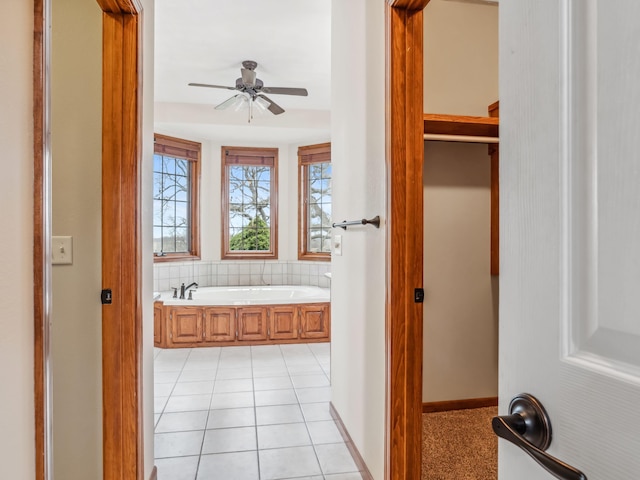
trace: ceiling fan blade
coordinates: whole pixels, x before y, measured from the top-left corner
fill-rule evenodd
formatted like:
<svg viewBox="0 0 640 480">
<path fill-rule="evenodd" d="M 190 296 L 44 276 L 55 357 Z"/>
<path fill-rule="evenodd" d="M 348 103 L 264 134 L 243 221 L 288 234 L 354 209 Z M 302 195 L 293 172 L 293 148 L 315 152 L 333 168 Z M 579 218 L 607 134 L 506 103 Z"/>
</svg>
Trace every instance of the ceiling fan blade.
<svg viewBox="0 0 640 480">
<path fill-rule="evenodd" d="M 240 101 L 241 94 L 237 94 L 216 106 L 214 108 L 217 110 L 223 110 L 229 107 L 238 101 Z"/>
<path fill-rule="evenodd" d="M 254 87 L 256 82 L 256 72 L 252 70 L 244 68 L 241 68 L 241 72 L 243 84 L 248 87 Z"/>
<path fill-rule="evenodd" d="M 261 94 L 257 97 L 264 99 L 269 104 L 267 108 L 269 111 L 275 115 L 277 115 L 281 114 L 285 112 L 285 110 L 263 94 Z"/>
<path fill-rule="evenodd" d="M 307 96 L 308 94 L 307 90 L 304 88 L 275 87 L 274 87 L 264 87 L 260 90 L 263 92 L 273 94 L 283 94 L 288 95 Z"/>
<path fill-rule="evenodd" d="M 238 88 L 234 87 L 224 86 L 208 84 L 196 83 L 191 83 L 187 84 L 190 86 L 203 87 L 212 88 L 216 88 L 232 90 L 236 90 Z"/>
</svg>

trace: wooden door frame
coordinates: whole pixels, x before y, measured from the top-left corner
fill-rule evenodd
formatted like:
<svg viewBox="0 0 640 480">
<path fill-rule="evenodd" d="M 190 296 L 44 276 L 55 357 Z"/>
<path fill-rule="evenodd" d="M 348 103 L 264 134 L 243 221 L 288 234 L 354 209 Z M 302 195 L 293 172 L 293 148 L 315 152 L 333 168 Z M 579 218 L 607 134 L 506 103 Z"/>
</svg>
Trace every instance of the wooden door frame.
<svg viewBox="0 0 640 480">
<path fill-rule="evenodd" d="M 103 306 L 103 366 L 104 480 L 141 480 L 143 475 L 142 382 L 141 357 L 142 350 L 140 190 L 141 118 L 141 6 L 138 0 L 97 0 L 103 13 L 103 287 L 113 290 L 113 304 Z M 386 332 L 387 398 L 385 434 L 385 479 L 396 480 L 420 478 L 421 454 L 422 306 L 414 302 L 414 288 L 422 288 L 422 210 L 423 10 L 429 0 L 384 0 L 386 11 L 386 92 L 386 152 L 388 199 Z M 48 181 L 50 164 L 46 139 L 48 124 L 48 44 L 47 33 L 49 0 L 34 0 L 34 324 L 35 446 L 36 480 L 46 480 L 49 449 L 47 433 L 51 422 L 48 416 L 48 309 L 50 290 L 47 279 L 49 272 L 50 203 Z"/>
<path fill-rule="evenodd" d="M 112 303 L 102 307 L 103 392 L 103 479 L 108 480 L 142 480 L 144 473 L 142 410 L 142 353 L 141 264 L 141 107 L 141 23 L 142 6 L 138 0 L 97 0 L 103 14 L 102 220 L 102 285 L 112 290 Z M 49 337 L 50 271 L 51 202 L 49 142 L 48 138 L 50 93 L 49 80 L 51 0 L 33 0 L 34 10 L 33 88 L 34 142 L 34 365 L 35 463 L 35 480 L 48 480 L 52 474 L 51 446 Z"/>
<path fill-rule="evenodd" d="M 386 412 L 386 448 L 385 477 L 390 480 L 421 479 L 422 425 L 422 367 L 423 305 L 414 301 L 415 288 L 422 288 L 423 252 L 423 168 L 424 152 L 423 129 L 423 11 L 429 0 L 388 0 L 386 18 L 387 24 L 386 71 L 387 87 L 386 91 L 387 195 L 387 245 L 386 350 L 387 379 L 386 386 L 387 405 Z"/>
</svg>

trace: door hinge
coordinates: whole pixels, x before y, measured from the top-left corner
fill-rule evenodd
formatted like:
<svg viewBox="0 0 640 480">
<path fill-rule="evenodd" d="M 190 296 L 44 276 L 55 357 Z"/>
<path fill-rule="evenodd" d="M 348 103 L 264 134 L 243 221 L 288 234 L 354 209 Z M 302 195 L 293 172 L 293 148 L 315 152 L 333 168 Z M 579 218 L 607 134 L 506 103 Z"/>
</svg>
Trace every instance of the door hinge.
<svg viewBox="0 0 640 480">
<path fill-rule="evenodd" d="M 424 303 L 425 293 L 423 288 L 415 288 L 414 291 L 414 302 L 417 303 Z"/>
<path fill-rule="evenodd" d="M 110 289 L 103 289 L 101 292 L 101 303 L 104 305 L 108 305 L 112 304 L 112 290 Z"/>
</svg>

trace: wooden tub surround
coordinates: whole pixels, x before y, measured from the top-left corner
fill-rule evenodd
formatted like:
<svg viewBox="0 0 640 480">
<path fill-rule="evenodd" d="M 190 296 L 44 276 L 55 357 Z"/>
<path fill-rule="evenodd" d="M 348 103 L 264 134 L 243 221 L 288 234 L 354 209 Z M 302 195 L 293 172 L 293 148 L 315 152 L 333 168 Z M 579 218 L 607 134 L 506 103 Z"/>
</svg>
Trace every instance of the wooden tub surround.
<svg viewBox="0 0 640 480">
<path fill-rule="evenodd" d="M 154 346 L 162 348 L 175 348 L 242 345 L 265 345 L 274 344 L 328 342 L 330 338 L 330 303 L 318 303 L 236 306 L 196 306 L 166 305 L 161 301 L 155 301 L 154 306 Z"/>
</svg>

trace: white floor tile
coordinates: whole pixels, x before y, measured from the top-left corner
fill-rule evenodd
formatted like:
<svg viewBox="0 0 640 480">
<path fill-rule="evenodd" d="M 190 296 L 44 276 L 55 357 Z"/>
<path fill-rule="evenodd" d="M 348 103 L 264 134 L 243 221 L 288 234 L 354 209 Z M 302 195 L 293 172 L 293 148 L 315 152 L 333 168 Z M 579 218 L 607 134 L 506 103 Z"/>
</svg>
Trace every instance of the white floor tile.
<svg viewBox="0 0 640 480">
<path fill-rule="evenodd" d="M 255 391 L 255 402 L 256 406 L 278 405 L 289 404 L 297 404 L 297 399 L 293 389 L 287 389 L 283 390 L 275 390 Z"/>
<path fill-rule="evenodd" d="M 325 387 L 330 385 L 327 377 L 323 374 L 314 374 L 312 375 L 292 375 L 291 380 L 293 384 L 296 389 L 300 388 L 319 387 Z"/>
<path fill-rule="evenodd" d="M 183 371 L 180 375 L 178 382 L 191 382 L 212 381 L 215 379 L 216 373 L 216 369 L 209 369 L 205 370 L 195 370 Z"/>
<path fill-rule="evenodd" d="M 289 372 L 285 366 L 256 366 L 254 363 L 253 368 L 253 375 L 254 379 L 259 378 L 270 377 L 274 377 L 289 376 Z"/>
<path fill-rule="evenodd" d="M 229 379 L 225 380 L 221 379 L 217 379 L 215 383 L 214 389 L 214 393 L 246 392 L 253 390 L 253 383 L 252 379 Z"/>
<path fill-rule="evenodd" d="M 232 393 L 214 393 L 211 403 L 211 409 L 223 409 L 247 407 L 252 407 L 254 404 L 254 397 L 253 392 L 236 392 Z"/>
<path fill-rule="evenodd" d="M 330 343 L 257 346 L 221 347 L 194 349 L 156 350 L 154 380 L 155 432 L 155 450 L 159 480 L 194 480 L 198 468 L 197 479 L 257 480 L 260 468 L 260 479 L 331 480 L 362 480 L 329 411 L 331 392 L 329 372 L 330 364 Z"/>
<path fill-rule="evenodd" d="M 184 456 L 195 455 L 200 455 L 204 434 L 204 430 L 200 431 L 163 433 L 157 433 L 154 437 L 154 446 L 155 458 L 160 458 Z"/>
<path fill-rule="evenodd" d="M 206 429 L 241 427 L 251 426 L 255 425 L 255 414 L 253 406 L 246 408 L 224 409 L 210 410 Z"/>
<path fill-rule="evenodd" d="M 291 375 L 312 374 L 322 374 L 325 372 L 319 364 L 315 363 L 316 364 L 287 364 L 288 371 Z"/>
<path fill-rule="evenodd" d="M 222 348 L 220 347 L 206 347 L 202 348 L 196 348 L 192 349 L 188 358 L 190 360 L 196 360 L 203 359 L 207 360 L 209 359 L 213 359 L 217 360 L 219 358 Z"/>
<path fill-rule="evenodd" d="M 322 402 L 320 403 L 309 403 L 301 404 L 302 411 L 306 422 L 322 421 L 329 420 L 333 419 L 330 413 L 330 402 Z"/>
<path fill-rule="evenodd" d="M 296 423 L 304 421 L 300 408 L 298 404 L 292 404 L 290 405 L 260 406 L 256 408 L 256 421 L 257 425 L 266 425 L 290 423 Z"/>
<path fill-rule="evenodd" d="M 308 422 L 307 425 L 313 444 L 320 444 L 339 443 L 344 441 L 340 433 L 333 420 L 328 421 Z"/>
<path fill-rule="evenodd" d="M 261 479 L 267 480 L 293 478 L 303 476 L 309 476 L 318 475 L 322 473 L 315 455 L 313 447 L 307 446 L 302 447 L 297 447 L 278 449 L 264 450 L 258 451 L 259 459 Z"/>
<path fill-rule="evenodd" d="M 252 373 L 251 368 L 246 367 L 242 368 L 226 368 L 218 370 L 216 376 L 216 380 L 233 379 L 243 379 L 252 377 Z"/>
<path fill-rule="evenodd" d="M 217 479 L 240 480 L 254 480 L 258 479 L 258 464 L 256 451 L 248 451 L 246 452 L 240 452 L 206 455 L 202 455 L 198 473 L 197 480 L 212 480 Z"/>
<path fill-rule="evenodd" d="M 165 383 L 175 383 L 180 375 L 180 372 L 154 372 L 154 383 L 158 384 Z"/>
<path fill-rule="evenodd" d="M 154 372 L 180 372 L 183 368 L 185 360 L 169 361 L 157 361 L 157 359 L 154 363 Z"/>
<path fill-rule="evenodd" d="M 221 358 L 218 364 L 219 369 L 244 368 L 251 368 L 252 364 L 250 358 L 236 358 L 238 359 L 230 358 L 225 359 Z"/>
<path fill-rule="evenodd" d="M 316 445 L 315 450 L 323 473 L 328 474 L 357 472 L 358 470 L 349 451 L 344 443 L 337 443 L 333 444 Z"/>
<path fill-rule="evenodd" d="M 164 412 L 180 412 L 204 410 L 209 410 L 211 398 L 211 394 L 206 394 L 204 395 L 194 395 L 174 396 L 170 397 L 165 407 Z"/>
<path fill-rule="evenodd" d="M 218 365 L 217 360 L 209 359 L 196 359 L 194 360 L 190 359 L 185 362 L 183 367 L 183 371 L 198 370 L 207 370 L 216 369 Z"/>
<path fill-rule="evenodd" d="M 168 400 L 168 397 L 160 397 L 156 396 L 155 398 L 154 396 L 154 413 L 162 413 L 166 404 Z"/>
<path fill-rule="evenodd" d="M 310 445 L 311 441 L 305 423 L 294 423 L 292 424 L 286 424 L 259 426 L 257 427 L 258 443 L 259 450 L 265 449 L 291 447 Z"/>
<path fill-rule="evenodd" d="M 161 433 L 198 430 L 204 430 L 206 426 L 208 411 L 194 411 L 190 412 L 164 413 L 157 424 L 156 429 L 156 433 Z"/>
<path fill-rule="evenodd" d="M 296 393 L 301 404 L 306 403 L 328 402 L 331 401 L 331 387 L 313 387 L 311 388 L 304 388 L 296 389 Z"/>
<path fill-rule="evenodd" d="M 288 376 L 276 376 L 272 377 L 268 377 L 256 378 L 253 380 L 254 388 L 257 391 L 267 390 L 288 389 L 292 389 L 293 387 L 291 380 Z"/>
<path fill-rule="evenodd" d="M 356 472 L 352 473 L 345 473 L 341 474 L 325 475 L 324 478 L 326 480 L 362 480 L 363 477 L 362 477 L 360 473 Z"/>
<path fill-rule="evenodd" d="M 187 395 L 210 394 L 212 393 L 214 385 L 214 381 L 212 379 L 211 381 L 199 382 L 180 382 L 176 384 L 173 390 L 172 395 L 177 396 Z"/>
<path fill-rule="evenodd" d="M 174 387 L 174 383 L 156 383 L 158 384 L 154 384 L 154 396 L 161 397 L 166 397 L 170 396 L 172 392 Z"/>
<path fill-rule="evenodd" d="M 202 454 L 223 453 L 254 450 L 257 450 L 256 433 L 256 427 L 244 427 L 207 430 L 205 434 L 202 450 Z"/>
<path fill-rule="evenodd" d="M 176 457 L 172 458 L 156 459 L 154 463 L 158 470 L 157 480 L 195 480 L 199 461 L 199 456 L 189 456 L 187 457 Z"/>
</svg>

